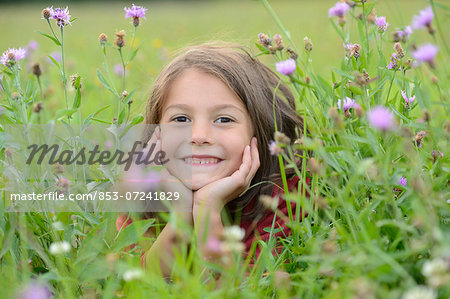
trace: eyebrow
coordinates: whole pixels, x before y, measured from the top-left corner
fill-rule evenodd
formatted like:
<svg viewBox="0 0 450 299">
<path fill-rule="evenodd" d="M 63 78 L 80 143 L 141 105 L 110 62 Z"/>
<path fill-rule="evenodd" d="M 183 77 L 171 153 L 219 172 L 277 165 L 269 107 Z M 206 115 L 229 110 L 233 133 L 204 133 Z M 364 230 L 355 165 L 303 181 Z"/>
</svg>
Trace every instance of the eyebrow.
<svg viewBox="0 0 450 299">
<path fill-rule="evenodd" d="M 230 108 L 235 109 L 245 114 L 245 112 L 240 108 L 234 105 L 228 104 L 223 104 L 215 107 L 214 111 Z M 190 106 L 185 104 L 175 104 L 167 107 L 165 110 L 166 111 L 172 108 L 179 108 L 187 110 L 190 110 Z"/>
</svg>

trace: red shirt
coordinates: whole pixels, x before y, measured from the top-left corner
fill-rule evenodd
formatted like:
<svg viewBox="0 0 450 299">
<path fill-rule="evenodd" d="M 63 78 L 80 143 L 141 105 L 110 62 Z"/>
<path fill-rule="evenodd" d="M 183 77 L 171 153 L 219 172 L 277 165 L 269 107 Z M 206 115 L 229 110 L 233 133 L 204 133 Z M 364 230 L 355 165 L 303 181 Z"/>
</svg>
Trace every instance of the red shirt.
<svg viewBox="0 0 450 299">
<path fill-rule="evenodd" d="M 253 242 L 259 240 L 268 241 L 270 236 L 270 231 L 268 232 L 264 231 L 264 227 L 270 229 L 272 225 L 274 214 L 272 210 L 267 210 L 264 216 L 255 224 L 252 220 L 240 222 L 240 227 L 245 230 L 245 235 L 243 240 L 246 248 L 244 254 L 244 259 L 248 254 Z M 285 191 L 276 186 L 273 187 L 272 198 L 279 196 L 280 198 L 278 204 L 277 215 L 274 230 L 283 229 L 273 234 L 272 238 L 284 237 L 289 235 L 292 233 L 290 228 L 286 226 L 285 220 L 281 218 L 288 219 L 288 211 L 287 204 L 283 196 Z M 287 183 L 289 192 L 294 192 L 298 190 L 299 176 L 294 176 L 286 181 Z M 128 216 L 120 214 L 116 221 L 116 229 L 119 231 Z M 259 200 L 259 196 L 256 196 L 243 211 L 248 212 L 253 208 L 257 200 Z M 254 260 L 258 258 L 261 250 L 258 246 L 257 246 L 249 266 L 254 266 Z M 296 203 L 291 201 L 291 208 L 294 221 L 296 218 Z M 136 244 L 132 244 L 124 249 L 125 251 L 134 248 Z M 282 247 L 281 245 L 276 247 L 278 254 L 281 254 Z M 310 186 L 310 178 L 306 177 L 306 184 Z M 132 221 L 130 218 L 124 226 L 128 226 Z M 144 253 L 141 254 L 141 264 L 143 264 Z M 280 186 L 282 187 L 282 182 L 275 182 Z M 287 217 L 285 218 L 279 216 L 283 213 Z M 309 197 L 309 193 L 305 190 L 305 195 Z M 302 210 L 300 208 L 300 214 L 302 214 Z M 275 249 L 272 253 L 275 255 Z M 303 185 L 301 191 L 303 193 Z"/>
<path fill-rule="evenodd" d="M 246 247 L 244 258 L 248 255 L 253 242 L 259 240 L 268 241 L 270 237 L 270 231 L 275 213 L 271 210 L 267 210 L 264 216 L 255 224 L 252 220 L 240 222 L 240 226 L 245 230 L 244 242 Z M 286 226 L 285 220 L 289 220 L 287 203 L 283 196 L 285 191 L 277 186 L 274 186 L 272 194 L 272 198 L 280 197 L 278 204 L 274 229 L 277 233 L 273 233 L 272 238 L 278 239 L 278 237 L 284 237 L 289 235 L 292 233 L 290 228 Z M 299 176 L 294 176 L 286 181 L 287 183 L 289 192 L 295 192 L 298 190 Z M 254 261 L 258 258 L 261 250 L 260 250 L 259 246 L 257 246 L 249 266 L 254 266 Z M 244 212 L 250 211 L 253 207 L 259 196 L 256 196 L 249 205 L 244 208 Z M 296 218 L 296 202 L 290 202 L 291 208 L 294 221 Z M 281 254 L 282 247 L 278 243 L 276 247 L 278 254 Z M 306 184 L 310 186 L 310 178 L 306 177 Z M 282 182 L 277 182 L 277 185 L 283 187 Z M 305 195 L 309 197 L 309 193 L 305 190 Z M 287 217 L 279 217 L 282 213 Z M 300 207 L 300 218 L 302 214 L 302 210 Z M 264 231 L 264 228 L 268 228 L 268 232 Z M 275 255 L 275 249 L 271 252 Z M 303 185 L 301 191 L 303 193 Z M 304 216 L 308 216 L 306 212 Z"/>
</svg>

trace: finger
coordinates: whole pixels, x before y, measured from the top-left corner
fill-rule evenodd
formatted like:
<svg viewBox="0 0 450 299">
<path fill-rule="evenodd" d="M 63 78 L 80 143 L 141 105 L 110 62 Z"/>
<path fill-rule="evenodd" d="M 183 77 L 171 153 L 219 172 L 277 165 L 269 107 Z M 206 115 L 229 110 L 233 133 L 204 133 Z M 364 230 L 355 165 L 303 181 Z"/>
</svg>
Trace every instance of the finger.
<svg viewBox="0 0 450 299">
<path fill-rule="evenodd" d="M 256 137 L 253 137 L 251 143 L 251 167 L 249 172 L 246 178 L 246 180 L 250 183 L 260 166 L 259 154 L 257 145 L 257 141 Z"/>
<path fill-rule="evenodd" d="M 242 165 L 241 163 L 240 168 L 233 174 L 238 177 L 237 178 L 243 185 L 246 184 L 246 179 L 251 167 L 251 166 L 250 146 L 247 145 L 244 149 Z"/>
</svg>

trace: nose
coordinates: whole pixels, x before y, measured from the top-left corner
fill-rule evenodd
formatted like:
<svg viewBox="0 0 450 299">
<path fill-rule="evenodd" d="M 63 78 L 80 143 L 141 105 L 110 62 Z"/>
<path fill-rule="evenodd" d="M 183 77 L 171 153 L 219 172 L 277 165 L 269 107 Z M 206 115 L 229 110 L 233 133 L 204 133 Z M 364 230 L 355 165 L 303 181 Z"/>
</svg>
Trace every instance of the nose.
<svg viewBox="0 0 450 299">
<path fill-rule="evenodd" d="M 212 144 L 214 140 L 212 133 L 212 129 L 209 124 L 208 122 L 193 121 L 192 126 L 192 131 L 191 144 L 193 145 Z"/>
</svg>

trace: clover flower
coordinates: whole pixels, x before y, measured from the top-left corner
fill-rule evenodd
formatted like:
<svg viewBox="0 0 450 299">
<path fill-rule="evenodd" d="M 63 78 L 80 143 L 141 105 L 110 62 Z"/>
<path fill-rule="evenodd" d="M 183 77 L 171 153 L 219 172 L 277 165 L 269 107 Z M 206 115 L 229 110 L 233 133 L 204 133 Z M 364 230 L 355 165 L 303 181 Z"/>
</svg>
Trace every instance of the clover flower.
<svg viewBox="0 0 450 299">
<path fill-rule="evenodd" d="M 66 253 L 70 251 L 71 247 L 71 245 L 66 241 L 62 241 L 60 242 L 55 242 L 50 245 L 49 250 L 51 254 L 56 255 Z"/>
<path fill-rule="evenodd" d="M 387 131 L 393 129 L 395 125 L 394 121 L 394 117 L 390 111 L 385 107 L 381 106 L 377 106 L 372 110 L 368 113 L 368 120 L 371 126 L 375 128 L 379 129 L 383 131 Z"/>
<path fill-rule="evenodd" d="M 296 67 L 296 63 L 294 59 L 291 58 L 284 61 L 278 62 L 276 64 L 276 70 L 282 74 L 285 75 L 289 75 L 293 73 L 295 71 Z"/>
<path fill-rule="evenodd" d="M 405 102 L 405 107 L 408 108 L 409 108 L 411 104 L 412 104 L 415 99 L 415 96 L 410 97 L 408 98 L 405 91 L 401 90 L 401 93 L 403 98 Z"/>
<path fill-rule="evenodd" d="M 407 184 L 407 179 L 405 177 L 401 177 L 398 181 L 398 184 L 404 186 L 408 185 Z"/>
<path fill-rule="evenodd" d="M 386 22 L 386 17 L 382 16 L 380 17 L 376 17 L 375 20 L 375 24 L 376 24 L 378 28 L 378 32 L 380 33 L 384 33 L 389 25 L 390 24 Z"/>
<path fill-rule="evenodd" d="M 140 269 L 129 269 L 131 270 L 127 270 L 123 275 L 123 278 L 125 281 L 129 281 L 137 279 L 143 276 L 143 271 Z"/>
<path fill-rule="evenodd" d="M 6 66 L 7 67 L 11 67 L 16 64 L 19 60 L 24 59 L 26 56 L 26 50 L 22 48 L 17 49 L 15 48 L 10 48 L 4 52 L 3 53 L 0 59 L 0 63 Z"/>
<path fill-rule="evenodd" d="M 329 17 L 337 16 L 338 17 L 342 17 L 350 10 L 350 6 L 347 3 L 337 2 L 335 6 L 329 9 Z"/>
<path fill-rule="evenodd" d="M 53 9 L 51 16 L 51 18 L 56 20 L 57 25 L 61 28 L 68 24 L 71 25 L 69 12 L 68 7 L 64 8 L 66 9 L 58 8 Z"/>
<path fill-rule="evenodd" d="M 428 284 L 433 287 L 438 288 L 442 286 L 446 285 L 450 283 L 450 265 L 449 261 L 444 258 L 437 258 L 430 261 L 429 260 L 424 263 L 422 269 L 422 273 L 427 279 Z"/>
<path fill-rule="evenodd" d="M 413 16 L 412 25 L 412 26 L 415 30 L 427 27 L 429 28 L 431 27 L 431 23 L 434 17 L 434 14 L 431 6 L 430 6 L 420 11 L 418 15 Z"/>
<path fill-rule="evenodd" d="M 430 67 L 434 68 L 434 59 L 438 52 L 438 47 L 430 43 L 426 43 L 420 47 L 412 53 L 413 58 L 417 60 L 419 64 L 424 62 L 429 63 Z"/>
<path fill-rule="evenodd" d="M 223 235 L 224 240 L 221 245 L 221 249 L 224 251 L 235 252 L 240 252 L 244 250 L 245 248 L 244 244 L 241 242 L 245 235 L 245 231 L 240 227 L 235 225 L 231 226 L 229 226 L 224 228 Z"/>
<path fill-rule="evenodd" d="M 436 293 L 433 289 L 423 286 L 418 286 L 411 289 L 402 296 L 402 299 L 435 299 L 437 294 Z"/>
<path fill-rule="evenodd" d="M 148 9 L 145 8 L 140 6 L 135 6 L 133 3 L 131 9 L 126 7 L 124 7 L 124 11 L 126 12 L 125 17 L 126 18 L 133 18 L 133 24 L 135 27 L 139 26 L 140 21 L 140 17 L 141 18 L 147 19 L 145 18 L 145 14 Z"/>
</svg>

